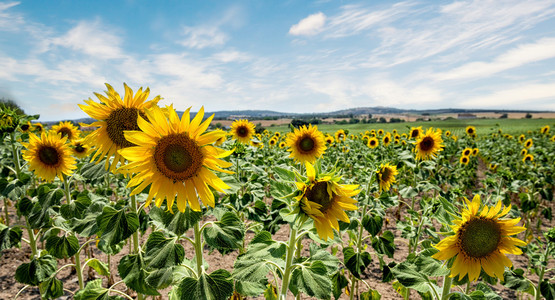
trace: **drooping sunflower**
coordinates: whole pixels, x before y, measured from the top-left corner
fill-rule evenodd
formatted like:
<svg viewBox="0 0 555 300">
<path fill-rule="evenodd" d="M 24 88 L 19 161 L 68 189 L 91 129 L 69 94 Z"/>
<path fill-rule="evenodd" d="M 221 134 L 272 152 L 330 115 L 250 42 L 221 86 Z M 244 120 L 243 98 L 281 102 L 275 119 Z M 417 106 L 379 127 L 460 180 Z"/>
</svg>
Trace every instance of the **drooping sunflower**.
<svg viewBox="0 0 555 300">
<path fill-rule="evenodd" d="M 442 144 L 443 142 L 440 132 L 430 127 L 426 132 L 426 133 L 422 135 L 416 140 L 415 145 L 414 151 L 416 152 L 416 160 L 427 160 L 435 158 L 438 152 L 443 150 L 444 145 Z"/>
<path fill-rule="evenodd" d="M 30 134 L 28 143 L 22 143 L 27 149 L 22 152 L 24 159 L 29 162 L 29 169 L 34 172 L 38 177 L 50 182 L 54 180 L 57 175 L 63 181 L 63 175 L 68 176 L 72 174 L 74 169 L 76 169 L 75 160 L 71 155 L 71 150 L 66 142 L 67 138 L 53 132 L 48 133 L 43 131 L 39 137 L 33 133 Z"/>
<path fill-rule="evenodd" d="M 472 154 L 473 156 L 477 156 L 479 152 L 479 149 L 477 148 L 473 148 L 472 150 Z"/>
<path fill-rule="evenodd" d="M 79 129 L 75 126 L 74 126 L 72 122 L 68 121 L 65 121 L 52 126 L 52 130 L 61 135 L 61 137 L 67 137 L 68 140 L 71 141 L 79 138 L 80 133 Z"/>
<path fill-rule="evenodd" d="M 91 117 L 97 120 L 89 126 L 100 127 L 86 136 L 86 142 L 91 145 L 96 145 L 97 150 L 91 160 L 97 162 L 106 157 L 106 169 L 110 168 L 110 171 L 115 171 L 118 162 L 123 162 L 123 158 L 118 151 L 128 147 L 135 146 L 135 144 L 127 140 L 124 135 L 124 131 L 135 130 L 140 130 L 137 122 L 139 115 L 146 119 L 145 109 L 155 106 L 162 99 L 158 95 L 154 99 L 146 101 L 150 93 L 149 87 L 144 92 L 141 87 L 133 96 L 133 91 L 124 82 L 125 93 L 123 101 L 111 85 L 106 84 L 107 89 L 106 93 L 107 97 L 98 93 L 94 93 L 100 102 L 96 102 L 91 99 L 85 100 L 86 105 L 79 104 L 80 108 Z M 110 156 L 114 157 L 113 161 L 110 165 Z"/>
<path fill-rule="evenodd" d="M 523 157 L 522 161 L 525 162 L 532 162 L 534 158 L 532 154 L 527 154 Z"/>
<path fill-rule="evenodd" d="M 370 137 L 367 143 L 367 146 L 372 149 L 373 149 L 379 146 L 379 142 L 377 138 L 376 137 L 372 137 L 371 139 Z"/>
<path fill-rule="evenodd" d="M 307 181 L 295 182 L 300 193 L 295 199 L 298 200 L 300 212 L 305 215 L 313 219 L 315 227 L 319 236 L 325 240 L 334 237 L 333 229 L 339 231 L 339 226 L 338 219 L 349 224 L 350 221 L 345 211 L 357 210 L 356 200 L 351 198 L 359 193 L 358 185 L 353 185 L 339 184 L 340 177 L 333 174 L 317 174 L 315 169 L 309 162 L 305 162 L 306 167 Z"/>
<path fill-rule="evenodd" d="M 339 143 L 345 140 L 346 139 L 346 135 L 344 130 L 342 129 L 340 129 L 335 132 L 335 140 Z"/>
<path fill-rule="evenodd" d="M 540 134 L 544 134 L 547 135 L 548 134 L 550 129 L 549 125 L 546 125 L 542 127 L 540 132 L 542 133 Z"/>
<path fill-rule="evenodd" d="M 422 126 L 418 126 L 420 127 L 412 127 L 410 131 L 410 138 L 413 139 L 417 139 L 421 134 L 422 136 L 423 132 Z"/>
<path fill-rule="evenodd" d="M 249 144 L 252 138 L 255 133 L 255 125 L 247 120 L 245 119 L 241 119 L 239 120 L 235 120 L 232 124 L 231 129 L 231 133 L 236 140 L 243 144 Z"/>
<path fill-rule="evenodd" d="M 470 136 L 475 136 L 476 134 L 476 128 L 473 126 L 467 126 L 466 129 L 466 133 Z"/>
<path fill-rule="evenodd" d="M 533 145 L 533 140 L 530 138 L 528 139 L 524 142 L 524 147 L 528 149 L 532 147 Z"/>
<path fill-rule="evenodd" d="M 202 122 L 205 108 L 201 108 L 194 118 L 190 122 L 190 107 L 186 110 L 180 120 L 175 110 L 169 110 L 167 116 L 157 105 L 145 110 L 146 117 L 153 122 L 147 122 L 141 115 L 136 122 L 140 130 L 132 131 L 125 131 L 125 138 L 137 146 L 133 146 L 119 150 L 120 155 L 131 162 L 121 168 L 134 174 L 128 183 L 128 187 L 136 187 L 132 190 L 131 195 L 137 194 L 150 185 L 150 191 L 145 205 L 148 206 L 154 197 L 156 206 L 160 207 L 166 198 L 168 210 L 172 207 L 177 197 L 177 208 L 183 213 L 188 205 L 195 211 L 201 210 L 198 198 L 206 205 L 214 207 L 215 201 L 213 193 L 209 190 L 209 186 L 221 193 L 229 187 L 210 170 L 229 173 L 233 173 L 222 169 L 233 165 L 220 159 L 231 154 L 233 150 L 227 152 L 211 145 L 225 133 L 219 131 L 205 132 L 211 122 L 213 115 Z"/>
<path fill-rule="evenodd" d="M 465 198 L 467 207 L 462 211 L 460 218 L 456 219 L 451 227 L 455 235 L 447 237 L 434 246 L 440 251 L 431 257 L 441 260 L 448 260 L 454 257 L 450 277 L 458 276 L 460 281 L 466 274 L 471 282 L 477 280 L 482 268 L 489 276 L 503 279 L 504 267 L 512 267 L 512 262 L 504 254 L 523 254 L 517 246 L 526 246 L 525 242 L 511 236 L 524 231 L 525 227 L 515 226 L 521 219 L 500 219 L 512 209 L 510 205 L 502 209 L 501 200 L 494 207 L 485 206 L 480 210 L 481 202 L 480 196 L 476 195 L 471 202 Z"/>
<path fill-rule="evenodd" d="M 462 156 L 470 156 L 472 154 L 473 150 L 472 148 L 465 148 L 462 152 Z"/>
<path fill-rule="evenodd" d="M 388 191 L 393 183 L 396 181 L 395 177 L 398 173 L 396 166 L 391 165 L 388 163 L 384 164 L 381 164 L 379 169 L 376 171 L 377 175 L 377 180 L 379 185 L 380 191 Z"/>
<path fill-rule="evenodd" d="M 468 165 L 468 164 L 470 160 L 469 156 L 466 156 L 464 155 L 460 157 L 459 161 L 461 165 Z"/>
<path fill-rule="evenodd" d="M 390 133 L 388 133 L 382 138 L 382 142 L 385 147 L 387 147 L 391 142 L 391 137 Z"/>
<path fill-rule="evenodd" d="M 75 157 L 80 158 L 84 158 L 88 156 L 91 149 L 91 147 L 86 143 L 84 139 L 79 139 L 72 141 L 71 144 L 72 153 Z"/>
<path fill-rule="evenodd" d="M 317 125 L 313 127 L 310 123 L 308 127 L 302 126 L 287 135 L 286 142 L 289 149 L 288 149 L 291 153 L 289 157 L 293 157 L 296 160 L 302 163 L 307 162 L 314 163 L 314 161 L 322 155 L 326 149 L 324 135 L 317 129 Z"/>
</svg>

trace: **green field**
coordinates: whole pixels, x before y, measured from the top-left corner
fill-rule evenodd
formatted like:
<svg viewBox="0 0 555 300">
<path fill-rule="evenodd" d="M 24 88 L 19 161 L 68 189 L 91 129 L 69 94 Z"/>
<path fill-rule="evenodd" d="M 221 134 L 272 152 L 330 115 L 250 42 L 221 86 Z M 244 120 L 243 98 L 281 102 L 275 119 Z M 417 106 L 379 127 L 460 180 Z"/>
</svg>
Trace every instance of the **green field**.
<svg viewBox="0 0 555 300">
<path fill-rule="evenodd" d="M 377 129 L 382 129 L 386 131 L 391 131 L 396 128 L 399 132 L 407 132 L 412 127 L 422 126 L 424 128 L 432 127 L 450 131 L 457 135 L 462 134 L 467 126 L 471 125 L 476 127 L 478 134 L 487 134 L 502 128 L 504 133 L 515 135 L 532 131 L 538 130 L 543 126 L 548 125 L 555 130 L 555 119 L 481 119 L 463 120 L 451 119 L 449 120 L 427 121 L 396 123 L 352 124 L 322 124 L 318 125 L 319 130 L 328 133 L 333 133 L 340 129 L 349 130 L 349 133 L 356 133 L 363 132 L 367 130 Z M 271 131 L 277 131 L 284 132 L 289 131 L 289 127 L 282 125 L 267 128 Z"/>
</svg>

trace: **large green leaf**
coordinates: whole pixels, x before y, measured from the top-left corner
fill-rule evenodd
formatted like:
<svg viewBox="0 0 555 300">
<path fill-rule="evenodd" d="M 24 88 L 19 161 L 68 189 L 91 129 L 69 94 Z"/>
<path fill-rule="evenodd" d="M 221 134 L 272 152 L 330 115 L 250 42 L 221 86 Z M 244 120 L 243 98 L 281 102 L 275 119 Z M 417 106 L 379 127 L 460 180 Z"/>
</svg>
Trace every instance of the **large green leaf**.
<svg viewBox="0 0 555 300">
<path fill-rule="evenodd" d="M 309 261 L 321 261 L 325 266 L 327 270 L 328 274 L 332 274 L 337 271 L 339 263 L 339 259 L 324 249 L 318 247 L 316 243 L 311 243 L 309 247 L 309 252 L 310 254 Z"/>
<path fill-rule="evenodd" d="M 360 278 L 370 263 L 372 258 L 368 252 L 357 253 L 352 247 L 347 247 L 343 249 L 344 259 L 344 263 L 347 268 L 352 274 L 358 278 Z"/>
<path fill-rule="evenodd" d="M 387 255 L 388 257 L 393 258 L 394 250 L 395 252 L 394 236 L 392 232 L 390 231 L 386 231 L 380 236 L 372 238 L 372 246 L 378 253 Z"/>
<path fill-rule="evenodd" d="M 55 299 L 64 295 L 63 287 L 63 283 L 54 276 L 52 276 L 45 281 L 41 283 L 40 282 L 40 287 L 39 289 L 41 293 L 41 297 L 44 299 Z"/>
<path fill-rule="evenodd" d="M 183 280 L 180 284 L 176 294 L 177 294 L 178 299 L 185 300 L 195 300 L 199 299 L 210 300 L 227 300 L 233 293 L 233 281 L 230 279 L 231 275 L 227 270 L 219 269 L 210 274 L 203 273 L 199 279 L 188 277 Z"/>
<path fill-rule="evenodd" d="M 118 271 L 120 276 L 128 287 L 140 293 L 150 295 L 159 295 L 156 289 L 148 284 L 146 280 L 148 273 L 146 269 L 146 264 L 141 254 L 136 254 L 128 255 L 122 258 L 118 266 Z"/>
<path fill-rule="evenodd" d="M 117 296 L 109 296 L 109 289 L 102 287 L 102 279 L 97 279 L 92 281 L 88 282 L 84 289 L 77 292 L 74 297 L 75 300 L 122 300 L 126 298 L 124 298 Z"/>
<path fill-rule="evenodd" d="M 109 206 L 105 206 L 101 215 L 97 217 L 98 226 L 101 232 L 101 239 L 105 240 L 110 245 L 115 245 L 131 236 L 139 227 L 139 222 L 138 215 L 133 212 L 126 213 L 124 208 L 117 210 Z"/>
<path fill-rule="evenodd" d="M 159 290 L 164 289 L 169 286 L 174 284 L 182 280 L 184 274 L 190 275 L 189 270 L 182 266 L 173 266 L 162 269 L 158 269 L 150 272 L 146 279 L 146 281 L 150 286 L 154 287 Z"/>
<path fill-rule="evenodd" d="M 38 201 L 34 205 L 33 209 L 28 218 L 30 224 L 33 229 L 37 229 L 45 227 L 50 223 L 51 218 L 51 214 L 55 213 L 52 208 L 60 205 L 60 200 L 64 197 L 64 193 L 62 189 L 51 189 L 46 185 L 41 185 L 37 190 L 37 195 Z"/>
<path fill-rule="evenodd" d="M 335 299 L 338 299 L 342 293 L 343 288 L 347 287 L 349 283 L 342 270 L 339 270 L 331 276 L 332 286 L 332 292 Z"/>
<path fill-rule="evenodd" d="M 381 216 L 377 215 L 373 216 L 368 214 L 363 217 L 362 221 L 362 225 L 372 236 L 376 236 L 381 230 L 383 225 L 383 220 Z"/>
<path fill-rule="evenodd" d="M 550 282 L 546 279 L 544 279 L 540 284 L 540 289 L 541 295 L 545 297 L 546 300 L 553 300 L 555 297 L 555 284 L 549 283 Z"/>
<path fill-rule="evenodd" d="M 204 238 L 207 244 L 221 252 L 224 252 L 242 247 L 242 241 L 244 237 L 245 230 L 243 222 L 237 217 L 237 215 L 231 212 L 225 212 L 219 221 L 214 222 L 211 226 L 204 229 Z"/>
<path fill-rule="evenodd" d="M 87 260 L 86 266 L 88 266 L 92 268 L 100 275 L 104 276 L 108 276 L 110 275 L 110 271 L 107 264 L 95 258 Z"/>
<path fill-rule="evenodd" d="M 0 224 L 0 257 L 2 254 L 2 250 L 8 249 L 10 248 L 19 246 L 22 236 L 22 230 L 18 227 L 10 228 L 4 225 L 5 224 Z"/>
<path fill-rule="evenodd" d="M 482 291 L 480 291 L 476 290 L 469 294 L 468 295 L 457 291 L 452 294 L 449 298 L 449 300 L 485 300 L 487 299 Z"/>
<path fill-rule="evenodd" d="M 476 290 L 482 291 L 487 300 L 502 300 L 502 297 L 501 297 L 494 292 L 491 288 L 491 287 L 486 284 L 482 282 L 479 282 L 476 286 Z"/>
<path fill-rule="evenodd" d="M 320 299 L 331 299 L 330 291 L 332 290 L 332 283 L 326 269 L 325 265 L 319 261 L 314 261 L 308 266 L 304 265 L 294 270 L 291 279 L 290 289 L 296 296 L 300 291 L 310 296 Z"/>
<path fill-rule="evenodd" d="M 177 236 L 180 236 L 186 233 L 195 224 L 200 220 L 202 216 L 202 212 L 198 212 L 191 210 L 188 206 L 183 213 L 178 210 L 176 205 L 174 205 L 171 212 L 165 209 L 154 206 L 150 210 L 149 214 L 152 222 L 156 227 L 164 230 L 167 232 Z"/>
<path fill-rule="evenodd" d="M 64 219 L 69 220 L 73 218 L 77 218 L 82 219 L 85 215 L 86 210 L 92 202 L 88 189 L 83 191 L 78 193 L 74 200 L 69 204 L 62 204 L 60 208 L 60 213 Z"/>
<path fill-rule="evenodd" d="M 49 236 L 46 241 L 46 249 L 48 253 L 59 259 L 68 258 L 76 254 L 80 246 L 78 239 L 74 236 L 67 236 L 69 237 L 63 236 L 60 237 L 56 236 Z"/>
<path fill-rule="evenodd" d="M 185 256 L 185 251 L 182 245 L 177 243 L 177 238 L 166 238 L 162 232 L 154 232 L 149 235 L 146 245 L 145 258 L 148 268 L 153 268 L 160 269 L 181 264 Z"/>
<path fill-rule="evenodd" d="M 524 271 L 521 269 L 517 269 L 512 271 L 510 270 L 504 272 L 504 281 L 503 285 L 511 289 L 520 291 L 524 291 L 528 290 L 530 286 L 530 282 L 524 276 Z"/>
<path fill-rule="evenodd" d="M 431 290 L 431 289 L 428 277 L 420 272 L 417 268 L 417 266 L 407 261 L 405 261 L 390 269 L 396 278 L 404 287 L 411 288 L 422 293 L 426 293 Z M 435 290 L 440 290 L 440 288 L 436 286 L 433 287 L 437 289 Z"/>
<path fill-rule="evenodd" d="M 81 219 L 74 218 L 69 221 L 72 230 L 82 236 L 88 237 L 96 234 L 99 228 L 97 222 L 97 217 L 102 214 L 103 208 L 108 205 L 106 199 L 100 198 L 96 201 L 95 201 L 89 206 L 84 214 L 84 217 Z"/>
<path fill-rule="evenodd" d="M 57 265 L 55 258 L 50 255 L 45 255 L 45 256 L 33 258 L 29 263 L 23 263 L 16 269 L 15 278 L 18 282 L 31 285 L 36 286 L 40 283 L 45 281 L 56 271 Z"/>
</svg>

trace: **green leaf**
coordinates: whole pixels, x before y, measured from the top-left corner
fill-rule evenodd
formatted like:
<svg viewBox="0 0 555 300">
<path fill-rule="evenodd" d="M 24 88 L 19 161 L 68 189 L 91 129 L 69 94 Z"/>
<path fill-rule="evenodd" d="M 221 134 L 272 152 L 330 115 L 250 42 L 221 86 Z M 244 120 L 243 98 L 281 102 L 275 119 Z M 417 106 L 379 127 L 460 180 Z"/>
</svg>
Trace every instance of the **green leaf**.
<svg viewBox="0 0 555 300">
<path fill-rule="evenodd" d="M 106 264 L 95 258 L 88 260 L 85 266 L 88 266 L 94 269 L 99 275 L 106 276 L 110 276 L 110 271 L 107 264 Z"/>
<path fill-rule="evenodd" d="M 513 290 L 524 291 L 525 291 L 530 287 L 530 283 L 529 282 L 524 276 L 524 271 L 521 269 L 517 269 L 512 271 L 510 270 L 504 272 L 504 276 L 503 285 Z"/>
<path fill-rule="evenodd" d="M 118 271 L 121 277 L 128 287 L 140 293 L 150 295 L 160 295 L 155 288 L 147 284 L 146 280 L 148 273 L 146 270 L 146 265 L 141 253 L 137 254 L 128 255 L 122 258 L 118 266 Z"/>
<path fill-rule="evenodd" d="M 423 274 L 417 270 L 416 266 L 407 261 L 406 261 L 394 266 L 391 270 L 395 277 L 404 287 L 411 288 L 420 292 L 425 293 L 431 290 L 429 285 L 427 276 Z M 439 287 L 436 288 L 439 290 Z"/>
<path fill-rule="evenodd" d="M 153 271 L 146 277 L 146 281 L 148 285 L 156 288 L 157 289 L 163 289 L 171 285 L 174 281 L 174 271 L 176 267 L 166 267 L 168 268 L 158 269 Z"/>
<path fill-rule="evenodd" d="M 326 269 L 325 265 L 319 261 L 313 261 L 310 266 L 303 265 L 292 272 L 291 281 L 290 289 L 296 296 L 300 291 L 310 296 L 320 299 L 330 299 L 331 297 L 330 292 L 332 288 L 332 283 Z"/>
<path fill-rule="evenodd" d="M 212 226 L 205 228 L 203 235 L 207 244 L 221 252 L 225 252 L 229 250 L 236 249 L 242 247 L 242 241 L 244 237 L 245 230 L 243 222 L 232 212 L 226 212 L 219 221 L 212 223 Z"/>
<path fill-rule="evenodd" d="M 52 276 L 45 281 L 39 284 L 40 288 L 39 289 L 41 293 L 41 297 L 44 299 L 55 299 L 64 295 L 63 287 L 63 283 L 54 276 Z"/>
<path fill-rule="evenodd" d="M 379 300 L 381 299 L 381 295 L 377 290 L 369 289 L 371 290 L 361 293 L 360 298 L 362 300 Z"/>
<path fill-rule="evenodd" d="M 45 281 L 56 271 L 57 263 L 55 259 L 50 255 L 45 255 L 45 256 L 33 258 L 29 263 L 23 263 L 16 269 L 15 278 L 18 282 L 31 285 L 36 286 L 40 283 Z"/>
<path fill-rule="evenodd" d="M 75 300 L 123 300 L 124 298 L 117 296 L 109 296 L 109 289 L 102 287 L 102 279 L 97 279 L 92 281 L 88 282 L 84 289 L 77 292 L 74 297 Z"/>
<path fill-rule="evenodd" d="M 80 246 L 78 239 L 74 236 L 67 236 L 69 237 L 63 236 L 60 237 L 56 236 L 49 236 L 46 241 L 46 249 L 48 253 L 59 259 L 68 258 L 76 254 Z"/>
<path fill-rule="evenodd" d="M 87 179 L 93 181 L 101 179 L 102 180 L 104 179 L 104 175 L 108 173 L 105 169 L 105 161 L 100 161 L 102 162 L 94 163 L 92 162 L 84 164 L 81 169 L 81 175 Z"/>
<path fill-rule="evenodd" d="M 88 190 L 79 193 L 75 199 L 69 204 L 62 204 L 60 208 L 60 213 L 64 219 L 69 220 L 75 218 L 82 219 L 85 215 L 86 210 L 92 202 L 91 198 L 90 198 Z"/>
<path fill-rule="evenodd" d="M 107 206 L 107 201 L 103 198 L 99 198 L 98 200 L 93 202 L 87 209 L 84 215 L 84 219 L 78 219 L 74 218 L 69 221 L 72 230 L 82 236 L 89 237 L 97 233 L 98 230 L 97 217 L 102 214 L 102 211 L 105 206 Z"/>
<path fill-rule="evenodd" d="M 270 284 L 268 284 L 266 289 L 264 292 L 264 296 L 265 300 L 278 300 L 277 289 L 274 285 Z"/>
<path fill-rule="evenodd" d="M 198 212 L 191 210 L 188 206 L 183 214 L 178 210 L 176 204 L 172 208 L 172 212 L 168 211 L 165 209 L 154 206 L 150 210 L 149 214 L 153 224 L 158 228 L 162 229 L 177 236 L 180 236 L 186 233 L 195 224 L 200 220 L 202 216 L 202 212 Z"/>
<path fill-rule="evenodd" d="M 349 282 L 341 270 L 336 271 L 331 277 L 332 287 L 332 292 L 335 299 L 337 299 L 341 296 L 343 288 L 347 287 Z"/>
<path fill-rule="evenodd" d="M 378 215 L 374 216 L 369 215 L 365 215 L 362 220 L 362 225 L 372 236 L 376 236 L 381 230 L 383 225 L 383 221 L 382 217 Z"/>
<path fill-rule="evenodd" d="M 24 216 L 29 216 L 35 204 L 35 202 L 28 197 L 24 197 L 17 201 L 16 206 L 18 214 Z"/>
<path fill-rule="evenodd" d="M 139 222 L 137 214 L 133 212 L 125 213 L 124 209 L 117 210 L 109 206 L 105 206 L 101 215 L 97 217 L 97 223 L 101 233 L 101 239 L 105 240 L 110 245 L 115 245 L 131 236 L 139 227 Z"/>
<path fill-rule="evenodd" d="M 185 300 L 194 300 L 198 299 L 213 300 L 227 300 L 233 293 L 233 282 L 230 278 L 231 274 L 227 270 L 219 269 L 210 274 L 202 274 L 199 279 L 188 277 L 183 280 L 180 284 L 177 293 L 178 299 Z"/>
<path fill-rule="evenodd" d="M 0 257 L 2 254 L 2 250 L 8 249 L 10 248 L 19 246 L 22 236 L 22 230 L 18 227 L 10 228 L 2 224 L 0 224 Z"/>
<path fill-rule="evenodd" d="M 479 282 L 476 286 L 476 290 L 482 291 L 487 300 L 502 300 L 502 297 L 501 297 L 494 292 L 491 288 L 491 287 L 486 284 L 482 282 Z"/>
<path fill-rule="evenodd" d="M 360 278 L 370 263 L 372 258 L 368 252 L 356 253 L 352 247 L 347 247 L 343 249 L 344 259 L 344 263 L 347 268 L 355 277 Z"/>
<path fill-rule="evenodd" d="M 148 268 L 155 268 L 160 269 L 181 264 L 185 256 L 185 251 L 182 245 L 177 243 L 177 238 L 166 238 L 162 232 L 154 232 L 150 234 L 146 243 L 145 258 Z"/>
<path fill-rule="evenodd" d="M 47 185 L 42 185 L 37 189 L 38 195 L 37 194 L 38 201 L 34 205 L 33 209 L 28 218 L 30 224 L 33 229 L 37 229 L 42 228 L 48 226 L 51 219 L 51 214 L 55 212 L 51 209 L 55 206 L 60 206 L 60 201 L 64 195 L 63 189 L 57 189 L 51 190 Z"/>
<path fill-rule="evenodd" d="M 394 250 L 395 252 L 394 236 L 392 232 L 390 231 L 385 231 L 381 236 L 372 238 L 372 246 L 378 253 L 387 255 L 388 257 L 393 258 Z"/>
<path fill-rule="evenodd" d="M 477 290 L 467 295 L 463 293 L 459 292 L 454 292 L 449 298 L 449 300 L 486 300 L 486 298 L 483 292 Z"/>
<path fill-rule="evenodd" d="M 311 243 L 309 247 L 309 252 L 310 254 L 309 261 L 321 261 L 325 266 L 327 270 L 328 274 L 333 274 L 338 268 L 339 263 L 339 259 L 335 256 L 330 254 L 329 252 L 324 249 L 318 247 L 316 243 Z"/>
<path fill-rule="evenodd" d="M 444 276 L 450 274 L 450 270 L 446 266 L 440 262 L 428 256 L 419 255 L 414 262 L 415 265 L 419 273 L 431 277 L 435 277 Z"/>
<path fill-rule="evenodd" d="M 550 282 L 546 279 L 544 279 L 540 284 L 540 291 L 542 296 L 546 298 L 546 300 L 551 300 L 555 299 L 555 284 L 549 283 Z"/>
</svg>

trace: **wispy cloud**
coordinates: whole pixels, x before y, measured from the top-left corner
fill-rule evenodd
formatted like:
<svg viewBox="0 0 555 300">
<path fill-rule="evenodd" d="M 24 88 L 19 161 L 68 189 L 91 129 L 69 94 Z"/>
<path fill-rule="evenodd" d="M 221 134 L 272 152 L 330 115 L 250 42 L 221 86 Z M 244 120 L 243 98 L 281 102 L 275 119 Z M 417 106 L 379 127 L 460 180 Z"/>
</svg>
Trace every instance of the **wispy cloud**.
<svg viewBox="0 0 555 300">
<path fill-rule="evenodd" d="M 179 43 L 186 47 L 198 49 L 222 45 L 230 38 L 218 28 L 214 27 L 198 26 L 200 27 L 184 27 L 183 32 L 185 38 Z"/>
<path fill-rule="evenodd" d="M 288 33 L 295 36 L 309 36 L 314 35 L 320 32 L 323 28 L 326 20 L 326 16 L 322 12 L 318 12 L 318 13 L 310 15 L 291 27 Z"/>
<path fill-rule="evenodd" d="M 555 102 L 551 99 L 555 99 L 555 83 L 530 84 L 513 84 L 510 86 L 500 87 L 499 90 L 493 92 L 482 96 L 475 96 L 461 103 L 464 107 L 479 108 L 491 108 L 514 107 L 533 109 L 555 109 Z M 547 103 L 549 107 L 545 107 Z"/>
</svg>

